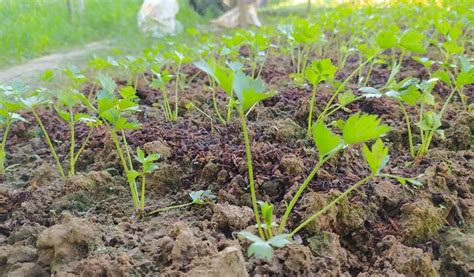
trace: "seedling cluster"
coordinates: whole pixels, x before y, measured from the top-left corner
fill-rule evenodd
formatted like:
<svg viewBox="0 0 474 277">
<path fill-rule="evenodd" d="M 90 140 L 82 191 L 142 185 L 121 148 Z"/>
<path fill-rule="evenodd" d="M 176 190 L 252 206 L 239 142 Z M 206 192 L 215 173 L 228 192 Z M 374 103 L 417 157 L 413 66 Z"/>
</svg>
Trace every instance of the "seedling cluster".
<svg viewBox="0 0 474 277">
<path fill-rule="evenodd" d="M 412 159 L 414 165 L 429 154 L 435 135 L 444 138 L 443 121 L 452 101 L 460 101 L 464 111 L 472 112 L 472 85 L 474 81 L 474 69 L 468 49 L 473 45 L 464 30 L 469 28 L 467 20 L 454 20 L 449 13 L 433 13 L 433 17 L 424 17 L 404 6 L 370 17 L 362 11 L 340 8 L 328 13 L 318 13 L 306 19 L 285 18 L 275 25 L 256 30 L 240 30 L 222 35 L 214 35 L 192 29 L 187 31 L 200 38 L 195 44 L 177 44 L 168 39 L 138 56 L 95 58 L 90 62 L 88 70 L 66 69 L 61 74 L 68 79 L 69 87 L 58 91 L 0 86 L 0 123 L 2 138 L 0 145 L 0 176 L 8 175 L 9 130 L 19 122 L 39 127 L 61 178 L 65 180 L 77 173 L 77 164 L 96 129 L 106 130 L 120 161 L 120 170 L 129 187 L 134 211 L 137 216 L 153 215 L 174 209 L 195 205 L 213 205 L 217 200 L 210 190 L 190 192 L 191 202 L 148 210 L 146 203 L 147 177 L 160 167 L 160 153 L 146 153 L 139 147 L 132 147 L 129 142 L 130 132 L 143 128 L 137 117 L 142 111 L 138 92 L 154 91 L 160 94 L 154 105 L 162 111 L 164 121 L 173 124 L 181 119 L 183 113 L 196 111 L 208 118 L 212 127 L 217 121 L 221 128 L 229 128 L 236 122 L 240 123 L 244 146 L 250 197 L 256 225 L 255 233 L 244 229 L 237 235 L 251 242 L 248 252 L 249 256 L 271 260 L 275 248 L 286 247 L 297 233 L 359 188 L 377 178 L 388 178 L 418 187 L 421 183 L 409 177 L 383 173 L 388 162 L 391 142 L 385 137 L 392 129 L 376 115 L 354 111 L 351 104 L 373 98 L 395 103 L 403 117 L 392 119 L 405 127 L 408 144 L 406 148 Z M 284 85 L 271 90 L 266 83 L 270 59 L 289 61 L 285 65 L 291 72 L 287 79 L 295 88 L 310 91 L 303 99 L 308 108 L 305 113 L 306 143 L 318 153 L 317 162 L 284 208 L 283 215 L 276 214 L 273 204 L 258 200 L 260 193 L 255 182 L 252 153 L 252 140 L 248 115 L 266 100 L 282 92 Z M 294 217 L 295 208 L 324 165 L 333 162 L 344 151 L 356 152 L 365 158 L 366 166 L 365 175 L 323 208 L 292 226 L 287 223 Z M 49 109 L 68 127 L 69 132 L 60 136 L 69 149 L 66 153 L 52 137 L 52 128 L 46 124 L 44 114 Z M 202 93 L 209 99 L 210 112 L 191 101 L 182 106 L 188 88 L 196 79 L 202 79 Z M 405 64 L 410 62 L 421 63 L 427 73 L 423 79 L 418 76 L 401 77 Z M 79 141 L 75 133 L 79 124 L 89 128 L 85 138 Z M 389 24 L 389 18 L 401 18 L 413 24 Z M 117 82 L 111 77 L 111 73 L 118 70 L 126 82 Z M 55 78 L 55 72 L 46 71 L 41 78 L 46 82 Z M 324 86 L 330 92 L 325 99 L 320 89 Z M 446 96 L 439 95 L 439 87 L 449 90 Z M 384 71 L 386 75 L 374 77 L 376 71 Z"/>
</svg>

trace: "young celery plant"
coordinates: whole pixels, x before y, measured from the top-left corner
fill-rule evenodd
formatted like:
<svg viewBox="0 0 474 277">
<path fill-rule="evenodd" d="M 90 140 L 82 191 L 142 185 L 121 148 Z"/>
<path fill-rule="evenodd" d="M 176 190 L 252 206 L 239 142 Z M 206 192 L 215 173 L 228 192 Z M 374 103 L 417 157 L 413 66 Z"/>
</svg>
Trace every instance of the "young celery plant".
<svg viewBox="0 0 474 277">
<path fill-rule="evenodd" d="M 111 136 L 117 152 L 119 156 L 121 164 L 127 178 L 132 196 L 133 204 L 136 213 L 141 214 L 140 203 L 137 185 L 135 179 L 127 177 L 134 170 L 131 156 L 131 150 L 126 138 L 126 132 L 140 128 L 139 121 L 130 121 L 126 116 L 129 114 L 139 111 L 139 107 L 135 100 L 137 98 L 135 90 L 130 87 L 125 87 L 120 90 L 120 98 L 115 95 L 116 85 L 114 81 L 109 76 L 100 76 L 100 82 L 102 89 L 97 96 L 97 106 L 96 110 L 99 116 L 103 121 Z"/>
<path fill-rule="evenodd" d="M 62 166 L 55 148 L 53 143 L 38 113 L 37 114 L 37 109 L 42 106 L 49 105 L 52 103 L 48 94 L 47 96 L 47 91 L 43 89 L 38 89 L 30 95 L 25 97 L 21 97 L 21 101 L 26 110 L 30 111 L 33 115 L 39 126 L 41 130 L 55 162 L 58 171 L 62 179 L 66 181 L 66 175 L 64 170 Z"/>
<path fill-rule="evenodd" d="M 188 194 L 191 197 L 192 201 L 184 204 L 170 206 L 154 210 L 151 212 L 147 213 L 147 215 L 152 215 L 170 210 L 174 209 L 181 208 L 193 205 L 211 205 L 215 203 L 217 198 L 210 190 L 202 190 L 198 191 L 194 191 Z"/>
<path fill-rule="evenodd" d="M 175 117 L 175 113 L 172 110 L 170 103 L 169 97 L 169 93 L 167 85 L 172 78 L 172 76 L 167 69 L 160 72 L 159 70 L 153 69 L 152 70 L 154 77 L 150 85 L 151 88 L 160 90 L 163 98 L 161 106 L 164 112 L 165 117 L 167 121 L 176 121 L 178 117 Z"/>
<path fill-rule="evenodd" d="M 228 124 L 227 123 L 223 116 L 222 116 L 217 103 L 216 94 L 216 83 L 220 85 L 224 90 L 226 94 L 230 97 L 232 96 L 232 81 L 233 75 L 230 69 L 225 68 L 218 65 L 214 59 L 210 59 L 207 61 L 202 60 L 194 63 L 196 67 L 204 72 L 208 75 L 208 78 L 212 95 L 213 106 L 217 116 L 219 120 L 224 125 Z"/>
<path fill-rule="evenodd" d="M 359 90 L 364 92 L 371 93 L 378 97 L 387 96 L 396 99 L 401 110 L 404 116 L 405 122 L 407 126 L 409 149 L 410 154 L 412 158 L 420 157 L 416 153 L 412 129 L 411 118 L 405 105 L 414 107 L 418 107 L 418 117 L 419 121 L 417 125 L 419 128 L 421 139 L 421 144 L 418 149 L 426 148 L 426 132 L 434 128 L 441 134 L 441 130 L 437 130 L 441 126 L 440 121 L 432 122 L 432 124 L 427 123 L 423 126 L 422 122 L 428 118 L 435 119 L 433 111 L 426 111 L 427 107 L 434 107 L 435 103 L 435 98 L 431 93 L 438 79 L 436 78 L 421 82 L 417 79 L 413 78 L 408 78 L 398 82 L 392 81 L 390 86 L 387 91 L 383 91 L 370 87 L 359 88 Z"/>
<path fill-rule="evenodd" d="M 337 67 L 333 65 L 330 59 L 324 59 L 322 60 L 317 60 L 312 62 L 311 66 L 306 67 L 305 73 L 305 77 L 312 86 L 313 88 L 310 103 L 309 113 L 308 117 L 307 138 L 311 136 L 312 125 L 313 119 L 313 112 L 315 101 L 316 94 L 318 86 L 321 82 L 328 81 L 332 81 L 337 70 Z"/>
<path fill-rule="evenodd" d="M 253 172 L 252 157 L 249 137 L 246 120 L 246 111 L 256 104 L 266 99 L 275 95 L 276 93 L 268 92 L 264 82 L 258 79 L 254 79 L 244 74 L 240 71 L 237 71 L 233 79 L 233 89 L 237 97 L 237 99 L 235 107 L 239 115 L 242 127 L 246 151 L 248 172 L 251 198 L 259 235 L 261 239 L 266 239 L 261 224 L 260 215 L 258 209 Z"/>
<path fill-rule="evenodd" d="M 171 58 L 174 62 L 176 64 L 174 78 L 175 83 L 174 94 L 174 105 L 173 118 L 177 119 L 178 117 L 179 92 L 184 86 L 185 76 L 182 72 L 182 67 L 184 63 L 191 62 L 192 60 L 187 52 L 191 50 L 188 48 L 183 46 L 179 51 L 175 50 L 171 55 Z"/>
<path fill-rule="evenodd" d="M 54 107 L 60 118 L 68 124 L 70 132 L 69 170 L 68 175 L 70 177 L 75 175 L 75 170 L 76 164 L 81 154 L 87 145 L 94 130 L 101 125 L 101 122 L 89 114 L 76 111 L 83 105 L 90 106 L 90 103 L 85 96 L 76 90 L 67 90 L 61 92 L 58 96 Z M 90 128 L 78 151 L 76 153 L 76 139 L 75 128 L 78 123 L 84 123 Z"/>
<path fill-rule="evenodd" d="M 380 138 L 373 144 L 371 149 L 364 143 L 362 151 L 365 158 L 370 168 L 370 175 L 362 179 L 349 188 L 332 201 L 323 207 L 322 209 L 310 216 L 295 228 L 289 235 L 289 237 L 293 237 L 297 233 L 306 226 L 306 225 L 315 220 L 341 201 L 346 198 L 354 191 L 370 181 L 376 177 L 392 178 L 397 179 L 400 183 L 407 182 L 419 183 L 411 179 L 389 174 L 385 174 L 381 173 L 387 163 L 389 159 L 388 150 L 384 145 Z"/>
<path fill-rule="evenodd" d="M 148 65 L 147 60 L 143 57 L 128 56 L 118 62 L 119 66 L 120 67 L 125 70 L 124 71 L 128 73 L 127 80 L 127 84 L 135 89 L 137 89 L 138 83 L 141 76 L 143 76 L 144 72 L 145 72 Z"/>
<path fill-rule="evenodd" d="M 391 72 L 389 77 L 386 82 L 384 88 L 391 86 L 392 82 L 396 82 L 395 78 L 399 71 L 402 65 L 404 59 L 410 52 L 419 53 L 423 54 L 427 52 L 424 44 L 425 36 L 421 33 L 412 29 L 408 29 L 398 36 L 398 30 L 385 30 L 379 33 L 376 39 L 379 46 L 383 50 L 387 49 L 391 49 L 392 53 L 392 61 Z M 395 54 L 395 49 L 400 49 L 400 54 L 397 62 Z"/>
<path fill-rule="evenodd" d="M 338 152 L 346 147 L 379 138 L 390 130 L 388 126 L 380 123 L 381 121 L 374 115 L 365 114 L 361 115 L 358 113 L 351 116 L 342 126 L 343 138 L 335 134 L 322 122 L 317 122 L 313 127 L 313 139 L 316 146 L 319 151 L 319 161 L 300 187 L 288 206 L 280 222 L 278 233 L 282 234 L 285 229 L 287 220 L 295 205 L 306 188 L 322 166 Z"/>
<path fill-rule="evenodd" d="M 129 183 L 136 184 L 136 179 L 140 177 L 141 181 L 141 192 L 139 198 L 139 210 L 140 214 L 144 215 L 145 209 L 145 201 L 146 179 L 146 175 L 154 172 L 158 168 L 158 164 L 154 163 L 161 157 L 158 153 L 151 154 L 146 156 L 142 149 L 138 147 L 136 150 L 137 152 L 135 158 L 142 166 L 141 172 L 132 169 L 128 171 L 127 175 L 127 179 Z"/>
<path fill-rule="evenodd" d="M 260 32 L 256 33 L 252 31 L 249 31 L 248 41 L 250 46 L 249 61 L 251 68 L 251 76 L 256 79 L 260 78 L 261 73 L 271 49 L 271 42 L 267 35 Z"/>
<path fill-rule="evenodd" d="M 388 149 L 384 148 L 380 137 L 390 130 L 387 125 L 380 124 L 380 120 L 374 115 L 365 115 L 355 114 L 348 119 L 342 126 L 343 137 L 333 133 L 323 122 L 317 122 L 312 126 L 314 134 L 313 137 L 316 147 L 319 151 L 319 161 L 300 187 L 287 207 L 284 214 L 281 219 L 276 234 L 273 234 L 273 230 L 268 226 L 271 226 L 272 208 L 267 207 L 271 204 L 261 205 L 265 223 L 266 238 L 258 237 L 249 232 L 243 231 L 239 233 L 240 236 L 253 242 L 248 250 L 248 255 L 271 260 L 273 249 L 283 247 L 290 243 L 289 239 L 310 222 L 328 210 L 356 189 L 366 183 L 374 177 L 379 174 L 386 162 L 387 158 Z M 290 233 L 284 233 L 287 221 L 292 212 L 294 207 L 306 188 L 322 166 L 337 153 L 347 147 L 373 140 L 378 139 L 370 151 L 364 146 L 364 152 L 371 168 L 372 174 L 358 182 L 353 186 L 321 210 L 304 221 Z"/>
<path fill-rule="evenodd" d="M 94 70 L 95 76 L 100 76 L 99 72 L 101 72 L 101 74 L 105 74 L 105 73 L 110 71 L 114 68 L 119 67 L 119 63 L 113 58 L 109 56 L 110 57 L 104 58 L 98 57 L 94 55 L 94 56 L 88 63 L 88 67 Z M 88 99 L 90 102 L 93 98 L 94 99 L 97 87 L 99 85 L 99 81 L 98 78 L 93 78 L 92 81 L 92 85 L 89 90 Z"/>
<path fill-rule="evenodd" d="M 360 68 L 359 73 L 359 79 L 358 81 L 359 85 L 363 82 L 366 87 L 370 79 L 372 72 L 374 68 L 375 62 L 380 52 L 380 48 L 376 45 L 372 45 L 367 43 L 363 43 L 363 44 L 358 45 L 358 50 L 360 54 L 360 62 L 362 62 L 369 59 L 369 63 L 367 71 L 366 76 L 363 77 L 362 74 L 363 68 Z"/>
<path fill-rule="evenodd" d="M 218 63 L 212 60 L 207 61 L 200 61 L 195 63 L 196 67 L 208 74 L 211 84 L 212 93 L 213 101 L 214 108 L 219 119 L 224 125 L 229 125 L 235 104 L 233 97 L 233 81 L 235 73 L 236 72 L 242 69 L 243 65 L 238 62 L 227 62 L 227 67 L 217 64 Z M 221 115 L 217 105 L 216 94 L 216 82 L 222 90 L 227 94 L 228 99 L 227 112 L 227 116 L 225 121 Z"/>
<path fill-rule="evenodd" d="M 7 142 L 9 133 L 11 127 L 15 122 L 20 121 L 27 122 L 27 120 L 20 116 L 17 112 L 21 110 L 24 107 L 18 98 L 17 92 L 13 88 L 5 86 L 0 86 L 0 126 L 3 130 L 3 134 L 1 138 L 0 145 L 0 180 L 2 180 L 5 174 L 6 147 Z"/>
<path fill-rule="evenodd" d="M 312 24 L 309 20 L 305 19 L 301 19 L 296 21 L 294 25 L 286 29 L 285 32 L 288 38 L 288 42 L 290 49 L 289 53 L 295 70 L 293 77 L 297 84 L 301 83 L 305 80 L 303 75 L 307 66 L 308 56 L 313 50 L 315 43 L 321 38 L 321 33 L 317 24 Z"/>
</svg>

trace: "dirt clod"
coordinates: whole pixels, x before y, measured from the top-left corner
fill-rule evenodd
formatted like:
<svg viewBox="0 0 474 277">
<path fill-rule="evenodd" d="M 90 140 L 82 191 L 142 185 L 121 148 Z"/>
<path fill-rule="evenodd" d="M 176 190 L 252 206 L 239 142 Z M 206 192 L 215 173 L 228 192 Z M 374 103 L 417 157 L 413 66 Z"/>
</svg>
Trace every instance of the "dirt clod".
<svg viewBox="0 0 474 277">
<path fill-rule="evenodd" d="M 304 164 L 302 160 L 296 156 L 292 154 L 288 154 L 288 155 L 283 156 L 280 162 L 280 167 L 284 170 L 282 171 L 290 175 L 295 175 L 304 173 L 305 169 L 305 168 Z"/>
<path fill-rule="evenodd" d="M 199 264 L 188 273 L 187 276 L 192 277 L 206 277 L 235 276 L 244 277 L 249 276 L 247 271 L 244 257 L 241 250 L 238 248 L 233 246 L 229 246 L 215 255 L 204 260 L 199 262 Z"/>
<path fill-rule="evenodd" d="M 415 202 L 406 204 L 401 208 L 401 217 L 400 222 L 405 233 L 405 242 L 410 243 L 415 243 L 433 236 L 444 223 L 444 221 L 436 207 L 429 201 L 425 199 L 421 199 Z"/>
<path fill-rule="evenodd" d="M 161 158 L 166 160 L 172 157 L 172 149 L 164 142 L 160 140 L 149 142 L 148 142 L 144 144 L 144 149 L 145 151 L 148 155 L 156 153 L 160 154 Z"/>
<path fill-rule="evenodd" d="M 344 199 L 334 206 L 327 212 L 319 217 L 318 219 L 313 221 L 306 226 L 306 230 L 313 234 L 318 233 L 324 230 L 330 230 L 340 235 L 345 235 L 363 226 L 364 218 L 367 214 L 360 206 L 350 203 L 348 199 Z M 308 194 L 304 199 L 304 204 L 306 208 L 305 217 L 306 218 L 318 212 L 341 193 L 340 192 L 332 189 L 329 193 L 313 192 Z"/>
<path fill-rule="evenodd" d="M 240 230 L 244 229 L 250 225 L 252 221 L 253 217 L 253 211 L 248 207 L 240 207 L 232 205 L 226 204 L 217 204 L 212 207 L 214 213 L 212 219 L 212 221 L 216 223 L 219 228 L 224 229 L 231 228 L 235 230 Z"/>
<path fill-rule="evenodd" d="M 436 271 L 431 261 L 431 258 L 429 254 L 425 253 L 421 249 L 417 248 L 408 247 L 402 244 L 397 241 L 393 241 L 392 245 L 385 253 L 384 258 L 389 260 L 394 269 L 399 273 L 406 274 L 414 274 L 417 276 L 437 276 Z"/>
<path fill-rule="evenodd" d="M 83 219 L 74 217 L 69 213 L 66 212 L 62 214 L 62 222 L 47 229 L 40 234 L 37 244 L 39 259 L 40 263 L 42 264 L 51 266 L 53 273 L 56 266 L 57 267 L 75 260 L 84 258 L 95 248 L 99 237 L 97 232 L 92 224 Z"/>
</svg>

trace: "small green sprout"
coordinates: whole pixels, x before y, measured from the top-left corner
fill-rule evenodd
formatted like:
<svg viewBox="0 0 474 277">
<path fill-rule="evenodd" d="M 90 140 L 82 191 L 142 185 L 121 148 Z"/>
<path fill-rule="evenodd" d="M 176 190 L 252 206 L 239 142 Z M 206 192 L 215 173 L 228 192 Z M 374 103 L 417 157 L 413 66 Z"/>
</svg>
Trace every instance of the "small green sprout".
<svg viewBox="0 0 474 277">
<path fill-rule="evenodd" d="M 142 149 L 138 147 L 136 150 L 137 152 L 135 156 L 134 156 L 136 160 L 141 164 L 142 168 L 141 172 L 135 171 L 137 170 L 132 169 L 128 171 L 127 176 L 128 182 L 132 184 L 136 184 L 136 179 L 139 178 L 141 179 L 141 192 L 139 202 L 140 202 L 139 206 L 139 210 L 140 214 L 144 214 L 145 204 L 146 175 L 153 173 L 159 167 L 157 163 L 154 163 L 160 158 L 160 154 L 156 153 L 146 156 Z"/>
<path fill-rule="evenodd" d="M 88 99 L 82 94 L 76 90 L 68 90 L 61 92 L 58 96 L 54 107 L 59 117 L 67 123 L 70 129 L 70 143 L 69 166 L 70 164 L 69 173 L 70 177 L 75 175 L 75 165 L 86 145 L 87 145 L 94 130 L 101 125 L 101 121 L 95 118 L 88 113 L 76 112 L 78 108 L 84 105 L 89 106 L 91 105 Z M 77 123 L 85 123 L 90 129 L 76 154 L 76 145 L 75 126 L 76 128 Z"/>
<path fill-rule="evenodd" d="M 321 60 L 317 60 L 312 62 L 311 66 L 306 67 L 305 74 L 305 78 L 309 81 L 313 88 L 312 94 L 310 102 L 310 107 L 309 111 L 308 120 L 307 137 L 309 138 L 311 134 L 312 125 L 313 119 L 313 112 L 315 101 L 316 94 L 318 85 L 322 82 L 327 81 L 332 81 L 337 70 L 337 67 L 333 65 L 330 59 L 325 59 Z"/>
<path fill-rule="evenodd" d="M 50 95 L 48 95 L 46 90 L 42 89 L 38 89 L 29 96 L 21 98 L 21 101 L 24 107 L 33 114 L 42 132 L 46 142 L 50 150 L 54 160 L 56 164 L 57 169 L 62 179 L 64 180 L 66 179 L 66 175 L 64 171 L 56 151 L 53 143 L 38 113 L 37 114 L 37 109 L 42 106 L 51 104 Z"/>
<path fill-rule="evenodd" d="M 189 194 L 192 200 L 191 202 L 183 204 L 170 206 L 154 210 L 154 211 L 147 213 L 147 215 L 151 215 L 163 212 L 174 209 L 181 208 L 193 205 L 210 205 L 215 203 L 217 198 L 210 190 L 201 190 L 199 191 L 194 191 L 190 193 Z"/>
<path fill-rule="evenodd" d="M 242 231 L 237 234 L 241 237 L 248 240 L 252 242 L 247 251 L 247 255 L 250 257 L 254 256 L 256 258 L 260 259 L 264 259 L 271 262 L 273 255 L 273 248 L 282 248 L 292 243 L 288 238 L 288 234 L 283 234 L 275 236 L 266 241 L 248 231 Z"/>
<path fill-rule="evenodd" d="M 235 103 L 233 97 L 233 81 L 235 73 L 236 72 L 242 69 L 243 65 L 238 62 L 230 62 L 226 63 L 228 67 L 219 65 L 215 60 L 211 59 L 207 61 L 202 60 L 194 63 L 196 67 L 208 74 L 209 81 L 211 85 L 211 88 L 214 108 L 219 119 L 224 125 L 229 125 L 230 123 L 232 113 L 231 113 L 234 108 Z M 221 114 L 218 107 L 216 99 L 216 84 L 225 92 L 228 98 L 227 113 L 227 119 L 225 120 Z"/>
<path fill-rule="evenodd" d="M 15 122 L 20 121 L 26 122 L 28 121 L 17 113 L 24 107 L 18 97 L 18 93 L 11 87 L 7 86 L 0 86 L 0 126 L 3 130 L 3 134 L 2 138 L 0 142 L 0 181 L 5 174 L 6 147 L 6 145 L 9 133 L 11 127 Z"/>
<path fill-rule="evenodd" d="M 166 70 L 161 71 L 161 68 L 155 66 L 152 70 L 154 77 L 150 85 L 151 88 L 160 90 L 162 94 L 163 100 L 161 105 L 165 115 L 166 121 L 176 121 L 177 119 L 176 113 L 172 109 L 170 103 L 169 95 L 169 91 L 167 87 L 168 83 L 172 80 L 173 76 Z"/>
<path fill-rule="evenodd" d="M 238 70 L 233 79 L 233 89 L 237 98 L 235 107 L 240 117 L 246 150 L 248 172 L 251 196 L 254 214 L 256 219 L 259 235 L 262 239 L 266 239 L 261 225 L 256 196 L 255 189 L 252 161 L 250 142 L 248 133 L 245 113 L 251 107 L 264 100 L 275 95 L 275 93 L 267 92 L 267 88 L 263 81 L 247 76 Z"/>
<path fill-rule="evenodd" d="M 116 85 L 114 81 L 109 77 L 103 74 L 99 79 L 102 88 L 97 96 L 97 108 L 94 108 L 106 126 L 111 136 L 117 152 L 119 156 L 122 167 L 127 178 L 132 196 L 135 212 L 141 213 L 138 190 L 135 178 L 130 178 L 129 173 L 134 171 L 130 147 L 126 138 L 126 132 L 140 128 L 139 122 L 135 121 L 130 121 L 127 116 L 140 110 L 138 105 L 135 101 L 137 98 L 135 89 L 131 87 L 123 87 L 119 92 L 120 98 L 115 95 Z"/>
</svg>

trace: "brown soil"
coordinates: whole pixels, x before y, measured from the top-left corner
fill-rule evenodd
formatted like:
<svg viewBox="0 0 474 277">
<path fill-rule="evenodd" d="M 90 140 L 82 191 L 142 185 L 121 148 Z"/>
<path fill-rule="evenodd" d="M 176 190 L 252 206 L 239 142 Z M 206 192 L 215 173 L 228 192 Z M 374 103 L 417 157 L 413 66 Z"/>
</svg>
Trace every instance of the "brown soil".
<svg viewBox="0 0 474 277">
<path fill-rule="evenodd" d="M 378 114 L 394 129 L 386 138 L 391 146 L 391 159 L 385 171 L 409 177 L 419 176 L 424 186 L 417 190 L 386 179 L 376 179 L 363 187 L 297 235 L 294 244 L 276 251 L 272 263 L 247 257 L 244 252 L 248 244 L 237 239 L 235 233 L 254 224 L 250 204 L 243 142 L 239 120 L 234 120 L 228 128 L 211 122 L 196 111 L 183 109 L 177 122 L 167 124 L 160 110 L 150 105 L 160 99 L 160 92 L 140 89 L 143 111 L 137 118 L 144 124 L 140 130 L 127 134 L 132 147 L 139 146 L 150 152 L 159 151 L 162 156 L 159 169 L 148 179 L 147 206 L 153 208 L 188 202 L 190 191 L 210 189 L 218 196 L 217 205 L 192 206 L 141 219 L 133 218 L 131 199 L 114 148 L 103 128 L 95 133 L 78 166 L 79 175 L 65 182 L 59 180 L 46 146 L 40 137 L 36 126 L 22 123 L 14 127 L 7 149 L 9 170 L 0 192 L 0 275 L 7 276 L 173 276 L 434 276 L 468 276 L 474 274 L 473 260 L 474 230 L 474 153 L 472 147 L 474 115 L 461 112 L 460 103 L 456 100 L 449 108 L 443 126 L 446 132 L 446 140 L 434 140 L 432 149 L 427 157 L 414 164 L 408 156 L 404 121 L 395 104 L 386 99 L 372 99 L 349 105 L 350 110 Z M 282 214 L 284 207 L 316 162 L 316 152 L 311 143 L 305 140 L 305 119 L 310 88 L 297 88 L 288 80 L 288 60 L 273 56 L 268 62 L 262 76 L 271 87 L 280 93 L 257 107 L 248 115 L 258 198 L 273 203 L 278 217 Z M 294 227 L 308 214 L 316 210 L 368 173 L 368 168 L 356 150 L 339 155 L 326 164 L 310 185 L 289 221 L 289 228 Z M 181 99 L 183 105 L 190 100 L 210 115 L 214 114 L 208 91 L 203 89 L 206 78 L 200 74 L 187 88 Z M 41 115 L 58 145 L 61 160 L 67 153 L 67 129 L 50 110 L 44 110 Z M 382 83 L 388 74 L 387 69 L 376 67 L 371 83 Z M 329 99 L 330 89 L 322 85 L 318 93 L 317 102 L 319 107 Z M 425 73 L 417 63 L 406 62 L 406 70 L 416 75 Z M 87 129 L 80 125 L 77 130 L 79 141 L 85 136 Z M 443 97 L 444 87 L 436 86 L 435 95 Z M 193 76 L 198 70 L 190 66 L 184 71 Z M 355 66 L 355 62 L 341 71 L 344 76 Z M 342 111 L 333 118 L 347 117 L 348 113 Z M 357 94 L 357 85 L 349 84 L 350 88 Z M 220 106 L 225 107 L 223 95 Z"/>
</svg>

